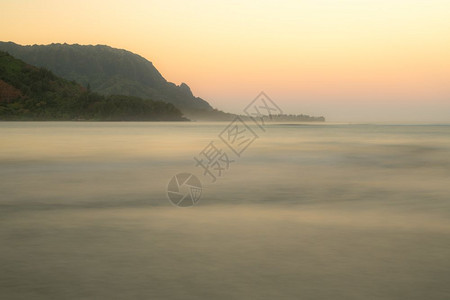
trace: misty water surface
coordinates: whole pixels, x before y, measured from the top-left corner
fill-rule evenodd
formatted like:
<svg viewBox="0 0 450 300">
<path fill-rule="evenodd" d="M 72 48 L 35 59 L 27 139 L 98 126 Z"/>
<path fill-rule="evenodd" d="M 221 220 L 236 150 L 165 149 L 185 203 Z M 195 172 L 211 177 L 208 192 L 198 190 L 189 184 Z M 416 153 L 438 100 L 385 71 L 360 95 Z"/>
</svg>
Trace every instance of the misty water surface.
<svg viewBox="0 0 450 300">
<path fill-rule="evenodd" d="M 235 161 L 214 184 L 195 165 L 194 157 L 212 141 L 228 151 L 217 137 L 227 123 L 59 123 L 9 122 L 0 124 L 0 298 L 7 299 L 450 299 L 450 125 L 412 126 L 398 125 L 274 124 L 269 125 L 239 159 L 230 155 Z M 191 172 L 197 175 L 204 185 L 202 198 L 197 207 L 182 209 L 172 206 L 166 198 L 166 186 L 171 177 L 180 172 Z"/>
</svg>

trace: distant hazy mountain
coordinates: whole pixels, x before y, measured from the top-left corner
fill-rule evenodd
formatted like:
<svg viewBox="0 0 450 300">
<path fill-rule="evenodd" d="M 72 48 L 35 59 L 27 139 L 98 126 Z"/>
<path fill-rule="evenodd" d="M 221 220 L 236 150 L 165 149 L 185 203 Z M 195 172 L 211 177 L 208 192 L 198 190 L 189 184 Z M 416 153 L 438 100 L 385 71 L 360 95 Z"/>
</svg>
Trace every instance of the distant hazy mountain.
<svg viewBox="0 0 450 300">
<path fill-rule="evenodd" d="M 111 95 L 107 96 L 98 94 L 87 89 L 75 82 L 66 80 L 55 75 L 49 70 L 33 66 L 13 57 L 8 53 L 0 51 L 0 120 L 97 120 L 120 121 L 179 121 L 186 120 L 181 113 L 173 104 L 160 101 L 156 101 L 129 96 L 117 95 Z"/>
<path fill-rule="evenodd" d="M 140 56 L 131 52 L 102 45 L 79 45 L 59 44 L 24 46 L 19 45 L 12 42 L 0 42 L 0 50 L 5 51 L 29 64 L 40 67 L 44 67 L 57 75 L 69 80 L 74 80 L 95 92 L 106 95 L 118 94 L 138 97 L 171 103 L 186 112 L 193 110 L 201 110 L 208 111 L 213 109 L 208 102 L 193 95 L 189 87 L 183 83 L 179 86 L 165 80 L 151 62 Z"/>
</svg>

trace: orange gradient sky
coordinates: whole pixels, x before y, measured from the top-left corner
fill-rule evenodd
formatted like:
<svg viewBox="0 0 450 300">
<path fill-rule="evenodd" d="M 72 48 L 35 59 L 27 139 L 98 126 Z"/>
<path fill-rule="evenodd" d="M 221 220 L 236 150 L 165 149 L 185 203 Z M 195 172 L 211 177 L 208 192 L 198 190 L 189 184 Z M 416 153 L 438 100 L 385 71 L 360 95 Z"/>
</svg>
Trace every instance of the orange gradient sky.
<svg viewBox="0 0 450 300">
<path fill-rule="evenodd" d="M 137 53 L 152 61 L 166 79 L 178 84 L 185 81 L 196 95 L 208 100 L 213 106 L 226 111 L 238 112 L 263 89 L 288 113 L 303 113 L 326 116 L 329 121 L 372 122 L 450 122 L 450 1 L 438 0 L 366 0 L 226 1 L 180 0 L 148 1 L 126 0 L 113 1 L 0 0 L 0 40 L 26 44 L 70 43 L 89 44 L 105 44 Z"/>
</svg>

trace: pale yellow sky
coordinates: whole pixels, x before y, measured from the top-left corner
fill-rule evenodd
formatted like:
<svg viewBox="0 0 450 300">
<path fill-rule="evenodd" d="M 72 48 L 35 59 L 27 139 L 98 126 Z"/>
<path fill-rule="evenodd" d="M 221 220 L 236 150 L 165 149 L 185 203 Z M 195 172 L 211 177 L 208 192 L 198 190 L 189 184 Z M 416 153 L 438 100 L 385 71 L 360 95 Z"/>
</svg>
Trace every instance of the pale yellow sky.
<svg viewBox="0 0 450 300">
<path fill-rule="evenodd" d="M 384 121 L 401 120 L 413 122 L 450 121 L 450 0 L 384 0 L 234 1 L 172 0 L 150 1 L 127 0 L 111 1 L 1 0 L 0 25 L 2 29 L 0 40 L 26 44 L 46 44 L 54 42 L 88 44 L 104 44 L 133 51 L 152 61 L 167 80 L 177 83 L 187 82 L 196 95 L 204 98 L 220 109 L 237 112 L 261 90 L 266 91 L 286 111 L 296 113 L 322 114 L 335 121 Z"/>
</svg>

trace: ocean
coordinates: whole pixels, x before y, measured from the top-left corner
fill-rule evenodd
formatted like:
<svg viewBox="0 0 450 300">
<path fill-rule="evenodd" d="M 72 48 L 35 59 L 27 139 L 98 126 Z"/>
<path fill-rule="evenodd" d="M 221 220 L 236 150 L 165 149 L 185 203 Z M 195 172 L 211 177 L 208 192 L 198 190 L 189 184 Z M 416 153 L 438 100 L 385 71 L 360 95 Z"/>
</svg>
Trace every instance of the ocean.
<svg viewBox="0 0 450 300">
<path fill-rule="evenodd" d="M 262 128 L 247 122 L 247 136 L 241 139 L 232 134 L 228 123 L 166 122 L 0 122 L 0 299 L 347 299 L 450 299 L 450 125 L 329 124 L 325 123 L 267 123 Z M 193 174 L 201 183 L 201 196 L 194 207 L 178 207 L 169 201 L 167 190 L 171 177 L 182 173 Z M 220 164 L 204 169 L 198 161 L 206 163 L 215 150 Z"/>
</svg>

